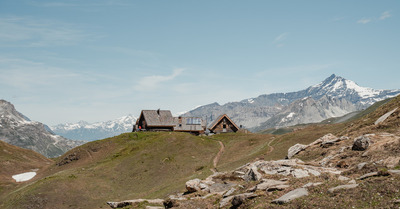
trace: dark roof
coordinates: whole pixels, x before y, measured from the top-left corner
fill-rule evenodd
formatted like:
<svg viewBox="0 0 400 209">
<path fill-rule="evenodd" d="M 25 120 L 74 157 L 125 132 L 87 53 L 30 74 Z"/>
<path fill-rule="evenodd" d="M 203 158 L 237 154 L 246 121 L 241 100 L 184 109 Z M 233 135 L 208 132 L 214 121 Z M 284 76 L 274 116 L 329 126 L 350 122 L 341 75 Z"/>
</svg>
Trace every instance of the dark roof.
<svg viewBox="0 0 400 209">
<path fill-rule="evenodd" d="M 166 126 L 171 127 L 175 126 L 174 119 L 170 111 L 168 110 L 142 110 L 141 117 L 143 116 L 146 121 L 148 127 L 149 126 Z"/>
<path fill-rule="evenodd" d="M 228 119 L 229 122 L 230 120 L 230 123 L 234 125 L 237 129 L 238 131 L 239 129 L 239 128 L 226 114 L 222 114 L 224 115 L 221 115 L 215 120 L 211 123 L 209 127 L 210 127 L 209 129 L 211 130 L 215 128 L 215 127 L 224 117 Z"/>
</svg>

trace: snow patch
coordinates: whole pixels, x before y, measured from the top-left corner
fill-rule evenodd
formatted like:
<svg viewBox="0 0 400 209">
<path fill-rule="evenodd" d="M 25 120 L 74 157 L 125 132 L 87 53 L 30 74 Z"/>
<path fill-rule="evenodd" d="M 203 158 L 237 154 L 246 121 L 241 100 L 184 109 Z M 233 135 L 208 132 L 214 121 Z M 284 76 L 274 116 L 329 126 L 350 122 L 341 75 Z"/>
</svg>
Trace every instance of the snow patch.
<svg viewBox="0 0 400 209">
<path fill-rule="evenodd" d="M 31 179 L 35 176 L 36 176 L 36 172 L 25 172 L 27 173 L 16 174 L 18 175 L 13 175 L 12 178 L 17 182 L 22 182 L 27 181 Z"/>
<path fill-rule="evenodd" d="M 248 103 L 252 103 L 250 104 L 254 103 L 254 99 L 248 99 Z"/>
</svg>

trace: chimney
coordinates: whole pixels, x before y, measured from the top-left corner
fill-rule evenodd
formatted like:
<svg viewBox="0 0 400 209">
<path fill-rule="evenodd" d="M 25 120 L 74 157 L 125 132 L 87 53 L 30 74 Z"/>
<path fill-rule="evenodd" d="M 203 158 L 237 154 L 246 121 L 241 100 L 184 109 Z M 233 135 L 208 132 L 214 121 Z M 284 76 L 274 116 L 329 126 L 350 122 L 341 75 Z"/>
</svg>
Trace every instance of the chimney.
<svg viewBox="0 0 400 209">
<path fill-rule="evenodd" d="M 158 109 L 157 112 L 158 115 L 160 115 L 160 109 Z"/>
</svg>

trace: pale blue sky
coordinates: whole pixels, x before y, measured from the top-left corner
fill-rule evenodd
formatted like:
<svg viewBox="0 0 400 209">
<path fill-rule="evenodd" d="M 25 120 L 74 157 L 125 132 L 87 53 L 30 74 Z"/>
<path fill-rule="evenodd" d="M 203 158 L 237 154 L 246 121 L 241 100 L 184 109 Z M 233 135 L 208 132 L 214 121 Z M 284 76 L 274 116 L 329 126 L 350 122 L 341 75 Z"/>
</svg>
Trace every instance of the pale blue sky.
<svg viewBox="0 0 400 209">
<path fill-rule="evenodd" d="M 170 109 L 174 113 L 192 109 L 196 106 L 216 102 L 222 104 L 268 93 L 296 91 L 318 83 L 333 73 L 354 81 L 363 86 L 379 89 L 400 89 L 400 1 L 320 1 L 273 1 L 263 0 L 237 1 L 233 0 L 183 1 L 74 0 L 66 1 L 28 0 L 0 0 L 0 97 L 14 103 L 17 109 L 32 119 L 51 125 L 82 120 L 92 122 L 113 119 L 130 113 L 137 116 L 141 109 Z"/>
</svg>

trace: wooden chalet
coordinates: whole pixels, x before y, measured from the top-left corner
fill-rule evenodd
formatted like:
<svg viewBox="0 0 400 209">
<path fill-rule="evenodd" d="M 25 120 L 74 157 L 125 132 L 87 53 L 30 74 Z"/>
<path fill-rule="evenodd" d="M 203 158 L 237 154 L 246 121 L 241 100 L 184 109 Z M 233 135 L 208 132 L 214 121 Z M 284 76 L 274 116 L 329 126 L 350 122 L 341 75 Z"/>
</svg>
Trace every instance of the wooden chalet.
<svg viewBox="0 0 400 209">
<path fill-rule="evenodd" d="M 175 121 L 176 126 L 174 127 L 174 131 L 181 132 L 186 132 L 194 134 L 199 135 L 204 133 L 206 129 L 206 123 L 202 118 L 198 117 L 177 117 L 176 116 Z"/>
<path fill-rule="evenodd" d="M 142 110 L 142 111 L 139 118 L 138 118 L 134 128 L 134 131 L 173 131 L 175 125 L 175 121 L 174 118 L 169 110 L 163 110 L 157 109 L 159 110 Z"/>
<path fill-rule="evenodd" d="M 222 133 L 226 133 L 235 132 L 239 131 L 239 127 L 225 114 L 220 116 L 212 123 L 211 123 L 209 127 L 210 132 L 217 134 Z"/>
<path fill-rule="evenodd" d="M 140 116 L 137 120 L 135 125 L 132 131 L 169 131 L 186 132 L 198 135 L 204 133 L 206 129 L 206 122 L 202 118 L 196 117 L 173 117 L 169 110 L 142 110 Z"/>
</svg>

